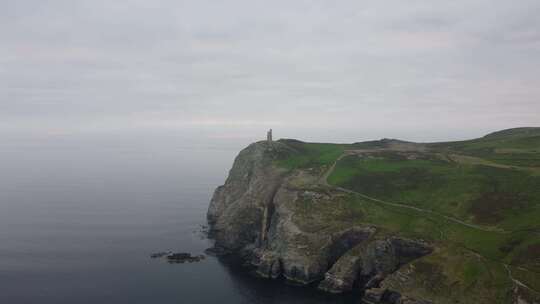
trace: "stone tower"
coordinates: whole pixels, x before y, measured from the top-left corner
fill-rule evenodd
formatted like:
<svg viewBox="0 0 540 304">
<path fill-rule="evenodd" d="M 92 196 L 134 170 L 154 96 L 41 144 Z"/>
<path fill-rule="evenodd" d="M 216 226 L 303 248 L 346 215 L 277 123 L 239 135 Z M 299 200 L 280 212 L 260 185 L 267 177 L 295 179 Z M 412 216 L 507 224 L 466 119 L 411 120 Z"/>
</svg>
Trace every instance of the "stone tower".
<svg viewBox="0 0 540 304">
<path fill-rule="evenodd" d="M 272 144 L 272 129 L 270 129 L 267 133 L 267 142 L 270 144 Z"/>
</svg>

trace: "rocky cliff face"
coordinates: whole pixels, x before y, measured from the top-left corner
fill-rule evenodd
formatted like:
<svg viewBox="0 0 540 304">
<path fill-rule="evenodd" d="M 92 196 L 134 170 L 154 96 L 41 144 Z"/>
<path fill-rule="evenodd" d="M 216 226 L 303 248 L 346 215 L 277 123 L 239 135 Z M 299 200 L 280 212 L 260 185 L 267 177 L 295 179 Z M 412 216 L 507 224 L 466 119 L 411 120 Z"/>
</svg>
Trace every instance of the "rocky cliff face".
<svg viewBox="0 0 540 304">
<path fill-rule="evenodd" d="M 216 246 L 220 249 L 231 252 L 237 252 L 250 246 L 259 246 L 265 238 L 269 219 L 273 211 L 273 202 L 285 175 L 285 170 L 272 166 L 272 154 L 269 146 L 265 143 L 257 143 L 249 146 L 238 155 L 224 185 L 216 189 L 208 209 L 207 218 L 210 225 L 212 235 L 216 240 Z"/>
<path fill-rule="evenodd" d="M 374 303 L 415 303 L 403 296 L 380 287 L 385 278 L 410 261 L 430 253 L 432 247 L 421 241 L 380 234 L 377 227 L 351 220 L 351 215 L 337 207 L 345 199 L 345 193 L 319 183 L 321 172 L 313 172 L 308 169 L 287 170 L 274 165 L 280 156 L 294 152 L 285 144 L 278 142 L 271 143 L 259 142 L 249 146 L 238 155 L 224 185 L 217 188 L 211 201 L 207 216 L 210 226 L 210 236 L 215 239 L 216 251 L 223 254 L 231 254 L 239 257 L 261 277 L 273 279 L 282 278 L 290 282 L 302 285 L 316 283 L 320 289 L 334 293 L 348 292 L 356 288 L 367 290 L 365 300 Z"/>
</svg>

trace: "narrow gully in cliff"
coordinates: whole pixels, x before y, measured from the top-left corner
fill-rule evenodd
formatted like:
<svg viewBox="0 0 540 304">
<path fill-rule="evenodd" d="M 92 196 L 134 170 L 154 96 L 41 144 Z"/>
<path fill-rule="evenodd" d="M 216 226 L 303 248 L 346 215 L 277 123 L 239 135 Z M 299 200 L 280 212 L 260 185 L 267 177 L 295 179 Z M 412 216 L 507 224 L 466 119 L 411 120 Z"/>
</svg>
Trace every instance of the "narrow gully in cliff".
<svg viewBox="0 0 540 304">
<path fill-rule="evenodd" d="M 270 229 L 271 221 L 275 211 L 275 205 L 274 200 L 276 195 L 279 190 L 280 186 L 280 183 L 278 183 L 271 192 L 270 198 L 269 199 L 264 209 L 263 213 L 263 217 L 261 225 L 261 230 L 259 242 L 259 246 L 261 246 L 265 245 L 267 236 L 268 234 L 268 230 Z"/>
</svg>

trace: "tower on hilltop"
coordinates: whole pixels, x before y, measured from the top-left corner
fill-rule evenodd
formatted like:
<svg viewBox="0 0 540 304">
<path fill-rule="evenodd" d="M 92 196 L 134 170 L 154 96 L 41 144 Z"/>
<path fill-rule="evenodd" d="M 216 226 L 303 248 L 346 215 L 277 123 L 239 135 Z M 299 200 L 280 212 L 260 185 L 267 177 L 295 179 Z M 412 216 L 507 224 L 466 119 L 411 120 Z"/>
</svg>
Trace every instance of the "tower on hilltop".
<svg viewBox="0 0 540 304">
<path fill-rule="evenodd" d="M 267 133 L 267 142 L 270 144 L 272 144 L 272 129 L 270 129 Z"/>
</svg>

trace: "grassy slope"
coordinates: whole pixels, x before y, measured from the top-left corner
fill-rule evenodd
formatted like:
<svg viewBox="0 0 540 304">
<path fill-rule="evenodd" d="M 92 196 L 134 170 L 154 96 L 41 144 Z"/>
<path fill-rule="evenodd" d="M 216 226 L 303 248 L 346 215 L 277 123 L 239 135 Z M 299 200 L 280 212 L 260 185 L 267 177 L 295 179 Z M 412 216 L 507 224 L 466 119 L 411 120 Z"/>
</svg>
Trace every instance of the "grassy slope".
<svg viewBox="0 0 540 304">
<path fill-rule="evenodd" d="M 440 303 L 466 299 L 472 303 L 507 303 L 513 284 L 504 265 L 510 265 L 513 277 L 540 291 L 540 176 L 535 167 L 540 165 L 540 129 L 516 129 L 495 133 L 476 140 L 458 142 L 427 144 L 428 149 L 418 152 L 378 151 L 365 154 L 345 156 L 338 161 L 328 180 L 330 184 L 350 189 L 377 199 L 405 204 L 435 211 L 428 213 L 406 208 L 386 205 L 352 194 L 331 208 L 317 210 L 317 206 L 310 206 L 312 212 L 339 214 L 349 221 L 375 224 L 386 232 L 431 240 L 437 244 L 438 250 L 433 254 L 419 261 L 415 268 L 415 278 L 427 277 L 412 292 L 420 295 L 440 295 Z M 282 141 L 296 151 L 276 161 L 278 165 L 291 169 L 306 168 L 315 169 L 322 174 L 347 150 L 385 148 L 381 142 L 371 142 L 348 145 L 324 144 L 311 144 L 294 141 Z M 450 216 L 489 229 L 481 230 L 447 220 L 442 215 Z"/>
<path fill-rule="evenodd" d="M 294 140 L 282 140 L 279 142 L 286 144 L 295 153 L 290 153 L 278 160 L 278 165 L 289 169 L 310 168 L 319 168 L 331 165 L 344 151 L 346 145 L 319 143 L 307 143 Z"/>
<path fill-rule="evenodd" d="M 540 177 L 526 171 L 479 165 L 470 165 L 438 160 L 418 160 L 390 159 L 383 157 L 369 157 L 347 156 L 339 162 L 329 180 L 330 184 L 338 185 L 370 196 L 389 201 L 412 205 L 456 217 L 472 223 L 499 227 L 505 230 L 540 228 L 540 190 Z"/>
<path fill-rule="evenodd" d="M 451 153 L 458 153 L 466 155 L 475 156 L 501 164 L 520 166 L 529 166 L 540 167 L 540 128 L 517 128 L 496 132 L 479 139 L 457 142 L 437 143 L 431 144 L 431 148 L 442 152 Z"/>
</svg>

